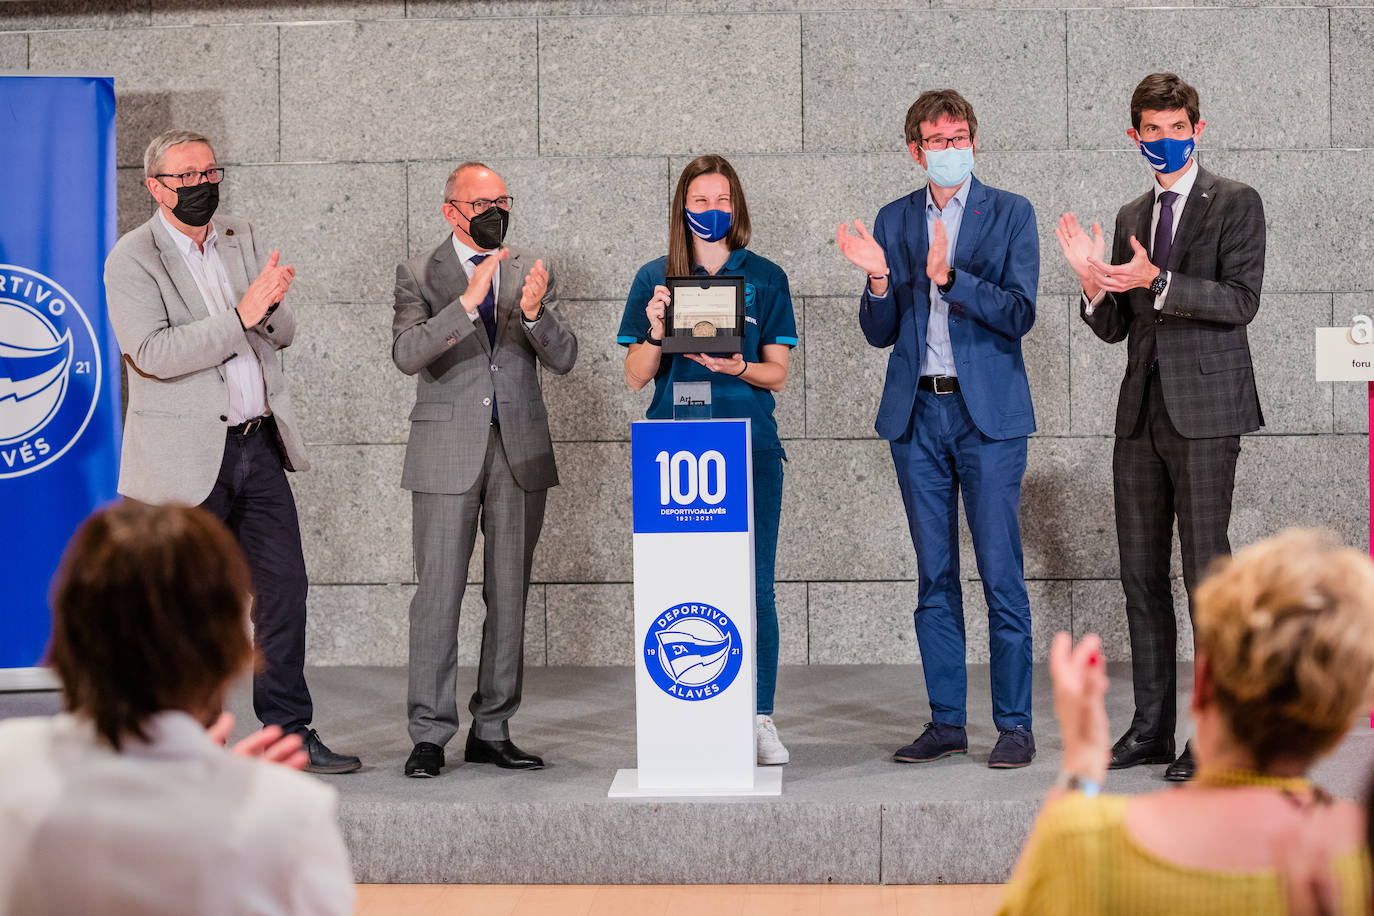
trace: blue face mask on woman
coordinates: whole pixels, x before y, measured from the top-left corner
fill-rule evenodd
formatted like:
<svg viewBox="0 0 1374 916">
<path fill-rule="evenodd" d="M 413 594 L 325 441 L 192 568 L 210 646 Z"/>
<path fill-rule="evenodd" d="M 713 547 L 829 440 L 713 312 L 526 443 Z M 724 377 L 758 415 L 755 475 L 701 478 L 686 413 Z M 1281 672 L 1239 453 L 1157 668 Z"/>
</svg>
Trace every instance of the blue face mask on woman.
<svg viewBox="0 0 1374 916">
<path fill-rule="evenodd" d="M 974 160 L 973 147 L 959 149 L 952 147 L 937 151 L 928 150 L 924 152 L 926 163 L 926 171 L 930 180 L 938 186 L 947 188 L 960 186 L 971 173 Z"/>
<path fill-rule="evenodd" d="M 1162 173 L 1172 173 L 1184 168 L 1194 151 L 1196 142 L 1195 137 L 1184 140 L 1169 138 L 1162 138 L 1154 141 L 1139 141 L 1141 152 L 1155 171 Z"/>
<path fill-rule="evenodd" d="M 699 212 L 684 209 L 688 225 L 693 234 L 707 242 L 715 242 L 725 237 L 728 233 L 731 226 L 731 213 L 716 209 Z"/>
</svg>

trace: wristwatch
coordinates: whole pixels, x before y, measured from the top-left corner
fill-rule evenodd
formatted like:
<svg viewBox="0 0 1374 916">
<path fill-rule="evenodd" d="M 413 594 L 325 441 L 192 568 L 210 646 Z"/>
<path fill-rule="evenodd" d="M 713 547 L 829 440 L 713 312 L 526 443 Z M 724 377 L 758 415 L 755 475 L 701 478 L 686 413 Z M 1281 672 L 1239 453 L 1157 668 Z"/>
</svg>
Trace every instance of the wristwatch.
<svg viewBox="0 0 1374 916">
<path fill-rule="evenodd" d="M 642 342 L 651 345 L 660 347 L 663 345 L 661 337 L 657 339 L 652 337 L 652 329 L 646 331 Z"/>
<path fill-rule="evenodd" d="M 949 268 L 948 275 L 946 282 L 937 286 L 937 289 L 943 294 L 949 292 L 954 284 L 956 273 L 955 269 Z"/>
<path fill-rule="evenodd" d="M 1075 774 L 1061 771 L 1056 780 L 1055 787 L 1067 791 L 1082 791 L 1084 795 L 1090 798 L 1098 796 L 1101 791 L 1101 784 Z"/>
<path fill-rule="evenodd" d="M 1157 296 L 1163 293 L 1167 287 L 1168 283 L 1168 273 L 1162 270 L 1150 284 L 1148 288 L 1150 293 Z"/>
</svg>

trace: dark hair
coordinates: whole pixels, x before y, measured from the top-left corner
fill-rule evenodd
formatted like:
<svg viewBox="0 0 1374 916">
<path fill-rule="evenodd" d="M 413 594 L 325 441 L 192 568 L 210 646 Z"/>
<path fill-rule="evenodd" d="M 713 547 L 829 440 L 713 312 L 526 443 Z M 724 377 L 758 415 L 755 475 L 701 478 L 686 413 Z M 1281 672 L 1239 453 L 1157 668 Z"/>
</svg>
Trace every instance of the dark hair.
<svg viewBox="0 0 1374 916">
<path fill-rule="evenodd" d="M 919 144 L 922 140 L 920 126 L 922 122 L 936 122 L 942 116 L 947 116 L 952 119 L 966 121 L 969 127 L 971 137 L 977 137 L 977 120 L 972 106 L 958 91 L 951 89 L 941 89 L 922 92 L 908 110 L 905 122 L 905 136 L 908 143 L 915 142 Z"/>
<path fill-rule="evenodd" d="M 703 175 L 718 174 L 726 178 L 730 192 L 732 212 L 731 225 L 725 238 L 731 251 L 747 247 L 751 237 L 751 226 L 743 190 L 736 172 L 726 159 L 718 155 L 708 154 L 693 159 L 683 170 L 679 177 L 670 210 L 667 276 L 684 276 L 690 274 L 694 263 L 685 213 L 687 190 L 693 180 Z"/>
<path fill-rule="evenodd" d="M 218 519 L 202 509 L 183 506 L 154 506 L 126 499 L 96 512 L 81 525 L 66 548 L 52 591 L 53 629 L 48 655 L 62 682 L 66 709 L 93 719 L 97 732 L 118 751 L 124 737 L 148 738 L 143 729 L 149 716 L 164 710 L 196 710 L 214 701 L 230 680 L 246 666 L 254 654 L 244 621 L 251 594 L 251 576 L 236 541 Z"/>
<path fill-rule="evenodd" d="M 1197 91 L 1173 73 L 1154 73 L 1145 77 L 1136 87 L 1131 97 L 1130 108 L 1133 129 L 1139 130 L 1142 113 L 1147 110 L 1166 111 L 1185 109 L 1191 125 L 1195 128 L 1200 118 L 1199 97 Z"/>
</svg>

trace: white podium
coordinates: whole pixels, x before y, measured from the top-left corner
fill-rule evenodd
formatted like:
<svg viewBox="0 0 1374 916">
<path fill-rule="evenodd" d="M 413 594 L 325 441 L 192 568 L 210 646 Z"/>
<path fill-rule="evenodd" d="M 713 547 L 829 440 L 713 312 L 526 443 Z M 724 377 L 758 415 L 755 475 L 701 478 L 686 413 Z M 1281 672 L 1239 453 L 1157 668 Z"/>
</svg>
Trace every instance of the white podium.
<svg viewBox="0 0 1374 916">
<path fill-rule="evenodd" d="M 1374 557 L 1374 322 L 1368 316 L 1358 315 L 1353 318 L 1351 327 L 1317 328 L 1315 334 L 1315 377 L 1317 381 L 1363 381 L 1368 388 L 1369 485 L 1370 530 L 1369 551 Z M 1374 713 L 1370 724 L 1374 727 Z"/>
<path fill-rule="evenodd" d="M 755 740 L 755 621 L 750 428 L 748 419 L 678 421 L 643 421 L 632 424 L 637 768 L 617 771 L 608 797 L 780 795 L 781 769 L 757 767 Z"/>
</svg>

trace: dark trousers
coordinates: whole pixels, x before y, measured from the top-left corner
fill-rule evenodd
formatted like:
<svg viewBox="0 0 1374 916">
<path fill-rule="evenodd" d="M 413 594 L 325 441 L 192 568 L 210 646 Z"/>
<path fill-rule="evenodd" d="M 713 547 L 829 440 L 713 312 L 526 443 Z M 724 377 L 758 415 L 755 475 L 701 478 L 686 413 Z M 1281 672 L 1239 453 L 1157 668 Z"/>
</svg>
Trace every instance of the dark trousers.
<svg viewBox="0 0 1374 916">
<path fill-rule="evenodd" d="M 1027 461 L 1027 437 L 995 440 L 983 435 L 970 417 L 962 395 L 917 391 L 911 428 L 890 446 L 918 561 L 918 604 L 913 618 L 934 722 L 962 727 L 966 725 L 966 647 L 958 546 L 958 502 L 961 491 L 989 613 L 990 671 L 994 722 L 997 728 L 1031 727 L 1031 625 L 1019 525 L 1020 488 Z"/>
<path fill-rule="evenodd" d="M 1240 447 L 1240 436 L 1194 439 L 1182 438 L 1168 417 L 1157 372 L 1150 373 L 1140 417 L 1131 436 L 1116 438 L 1113 459 L 1116 522 L 1131 649 L 1135 708 L 1132 726 L 1147 737 L 1172 738 L 1176 724 L 1176 623 L 1169 574 L 1173 526 L 1177 517 L 1185 586 L 1188 593 L 1190 618 L 1194 590 L 1212 559 L 1230 553 L 1228 534 L 1235 469 Z"/>
<path fill-rule="evenodd" d="M 753 452 L 755 588 L 756 622 L 756 713 L 773 715 L 779 655 L 780 637 L 775 594 L 775 570 L 782 498 L 784 450 L 780 449 Z"/>
<path fill-rule="evenodd" d="M 253 682 L 254 711 L 264 725 L 280 725 L 285 732 L 305 732 L 313 716 L 312 703 L 304 675 L 307 580 L 296 507 L 285 473 L 273 423 L 269 420 L 249 436 L 228 435 L 219 476 L 208 498 L 200 505 L 226 523 L 246 556 L 256 595 L 252 615 L 258 663 Z"/>
</svg>

